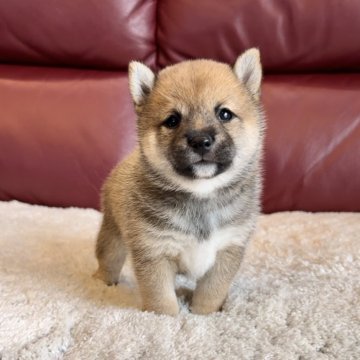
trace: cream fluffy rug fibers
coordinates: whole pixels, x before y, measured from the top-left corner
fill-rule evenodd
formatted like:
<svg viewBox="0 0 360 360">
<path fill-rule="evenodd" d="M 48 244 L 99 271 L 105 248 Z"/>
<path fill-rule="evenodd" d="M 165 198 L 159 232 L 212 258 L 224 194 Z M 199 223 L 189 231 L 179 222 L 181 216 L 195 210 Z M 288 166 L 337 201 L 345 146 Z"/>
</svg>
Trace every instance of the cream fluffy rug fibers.
<svg viewBox="0 0 360 360">
<path fill-rule="evenodd" d="M 94 255 L 94 242 L 101 215 L 93 210 L 47 208 L 15 202 L 0 202 L 0 358 L 5 359 L 246 359 L 360 359 L 360 214 L 348 213 L 278 213 L 261 217 L 258 231 L 249 248 L 241 269 L 234 283 L 223 311 L 209 316 L 193 316 L 183 303 L 180 315 L 176 318 L 140 312 L 138 294 L 128 264 L 119 286 L 109 287 L 91 277 L 96 267 Z"/>
</svg>

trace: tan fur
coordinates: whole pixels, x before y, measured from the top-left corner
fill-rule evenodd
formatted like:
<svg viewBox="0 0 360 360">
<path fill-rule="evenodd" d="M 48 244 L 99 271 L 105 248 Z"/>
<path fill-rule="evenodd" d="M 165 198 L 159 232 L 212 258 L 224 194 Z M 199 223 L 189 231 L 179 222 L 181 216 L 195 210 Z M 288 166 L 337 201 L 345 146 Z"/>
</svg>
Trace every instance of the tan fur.
<svg viewBox="0 0 360 360">
<path fill-rule="evenodd" d="M 261 186 L 260 164 L 264 124 L 258 100 L 261 75 L 261 69 L 257 50 L 253 50 L 238 59 L 234 72 L 228 65 L 206 60 L 189 61 L 166 68 L 155 77 L 143 64 L 130 63 L 130 87 L 138 117 L 139 145 L 129 157 L 114 169 L 103 187 L 102 198 L 104 217 L 95 248 L 100 267 L 95 275 L 109 284 L 116 283 L 126 256 L 131 255 L 143 302 L 143 309 L 176 316 L 179 310 L 174 285 L 176 273 L 181 272 L 193 277 L 197 282 L 191 307 L 193 313 L 206 314 L 220 309 L 223 303 L 232 280 L 238 269 L 247 244 L 256 224 Z M 204 171 L 191 160 L 196 156 L 188 146 L 187 131 L 207 131 L 215 132 L 214 148 L 210 152 L 215 165 L 205 165 Z M 194 175 L 188 177 L 178 173 L 175 167 L 179 158 L 182 162 L 182 150 L 187 157 Z M 164 120 L 176 110 L 182 115 L 182 121 L 177 131 L 164 126 Z M 238 115 L 233 120 L 225 123 L 218 120 L 215 109 L 218 104 Z M 212 167 L 219 169 L 221 161 L 227 161 L 229 156 L 230 165 L 222 172 L 214 174 Z"/>
<path fill-rule="evenodd" d="M 218 252 L 217 260 L 213 267 L 212 267 L 198 283 L 192 299 L 192 312 L 199 314 L 207 314 L 216 311 L 221 308 L 227 294 L 231 282 L 239 268 L 243 256 L 244 250 L 243 248 L 236 246 L 231 246 Z"/>
</svg>

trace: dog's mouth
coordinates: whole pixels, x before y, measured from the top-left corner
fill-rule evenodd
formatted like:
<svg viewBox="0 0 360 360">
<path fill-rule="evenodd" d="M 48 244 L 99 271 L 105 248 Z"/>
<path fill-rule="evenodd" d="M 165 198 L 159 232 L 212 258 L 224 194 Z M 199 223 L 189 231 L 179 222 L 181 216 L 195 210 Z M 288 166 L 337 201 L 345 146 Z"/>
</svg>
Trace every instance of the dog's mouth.
<svg viewBox="0 0 360 360">
<path fill-rule="evenodd" d="M 228 169 L 232 162 L 233 161 L 222 162 L 218 162 L 211 160 L 207 160 L 203 158 L 199 160 L 185 166 L 179 166 L 179 163 L 173 167 L 178 174 L 188 178 L 195 179 L 209 179 L 214 177 L 222 173 Z"/>
<path fill-rule="evenodd" d="M 196 165 L 209 164 L 216 164 L 216 162 L 209 160 L 203 159 L 202 157 L 202 159 L 193 163 L 192 165 Z"/>
<path fill-rule="evenodd" d="M 227 143 L 219 145 L 212 150 L 201 154 L 197 153 L 191 149 L 187 148 L 175 148 L 169 155 L 169 160 L 177 174 L 192 179 L 210 179 L 226 171 L 230 166 L 232 164 L 235 153 L 235 148 Z"/>
</svg>

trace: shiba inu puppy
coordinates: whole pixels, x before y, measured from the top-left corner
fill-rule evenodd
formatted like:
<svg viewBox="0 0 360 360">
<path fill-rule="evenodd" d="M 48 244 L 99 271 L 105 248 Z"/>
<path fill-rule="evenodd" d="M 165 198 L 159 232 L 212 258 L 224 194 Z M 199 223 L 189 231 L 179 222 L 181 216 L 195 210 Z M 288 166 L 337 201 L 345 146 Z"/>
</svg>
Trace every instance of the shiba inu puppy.
<svg viewBox="0 0 360 360">
<path fill-rule="evenodd" d="M 260 90 L 262 75 L 259 51 L 252 48 L 239 56 L 233 68 L 226 64 L 208 60 L 186 61 L 166 68 L 155 74 L 140 62 L 131 62 L 129 66 L 130 90 L 137 114 L 138 146 L 129 157 L 114 169 L 104 184 L 102 194 L 103 220 L 96 244 L 96 251 L 99 267 L 96 275 L 108 284 L 116 284 L 126 256 L 131 256 L 141 295 L 144 310 L 176 316 L 179 310 L 174 284 L 176 274 L 183 273 L 197 280 L 191 303 L 191 312 L 198 314 L 206 314 L 219 310 L 226 298 L 229 287 L 239 268 L 245 249 L 256 226 L 261 188 L 261 163 L 264 123 L 260 102 Z"/>
</svg>

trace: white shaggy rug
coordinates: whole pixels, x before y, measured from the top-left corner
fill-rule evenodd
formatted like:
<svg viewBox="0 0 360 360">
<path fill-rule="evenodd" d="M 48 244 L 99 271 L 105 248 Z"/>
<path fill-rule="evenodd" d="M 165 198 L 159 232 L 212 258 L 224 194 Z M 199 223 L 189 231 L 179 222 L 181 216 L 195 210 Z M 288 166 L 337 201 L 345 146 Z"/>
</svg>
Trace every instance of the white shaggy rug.
<svg viewBox="0 0 360 360">
<path fill-rule="evenodd" d="M 140 312 L 137 308 L 140 300 L 128 265 L 118 287 L 108 287 L 90 276 L 95 271 L 94 242 L 101 215 L 93 210 L 47 208 L 15 202 L 0 202 L 0 355 L 1 359 L 265 359 L 360 359 L 360 214 L 348 213 L 278 213 L 261 217 L 258 233 L 253 240 L 222 312 L 206 316 L 191 315 L 183 303 L 181 314 L 176 318 Z"/>
</svg>

